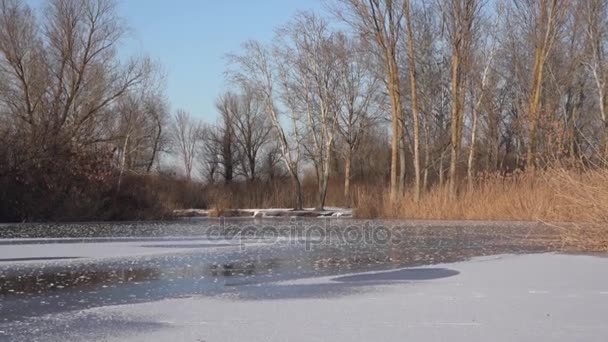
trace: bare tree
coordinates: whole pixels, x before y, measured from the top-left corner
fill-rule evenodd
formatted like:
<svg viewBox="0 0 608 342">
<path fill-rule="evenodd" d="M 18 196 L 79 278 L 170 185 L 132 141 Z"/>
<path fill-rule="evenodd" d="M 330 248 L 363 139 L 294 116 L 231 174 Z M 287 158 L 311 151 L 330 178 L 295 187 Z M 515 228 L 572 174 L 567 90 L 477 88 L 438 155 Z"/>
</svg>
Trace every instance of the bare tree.
<svg viewBox="0 0 608 342">
<path fill-rule="evenodd" d="M 535 46 L 534 55 L 534 64 L 532 70 L 532 84 L 530 90 L 528 106 L 529 125 L 528 132 L 528 140 L 526 156 L 526 164 L 534 169 L 538 164 L 537 146 L 538 142 L 538 129 L 540 118 L 542 92 L 544 80 L 545 68 L 547 60 L 558 37 L 561 22 L 563 19 L 567 5 L 563 0 L 546 0 L 532 1 L 514 0 L 515 5 L 519 10 L 524 12 L 522 16 L 530 21 L 529 25 L 534 28 L 532 37 Z"/>
<path fill-rule="evenodd" d="M 127 31 L 114 0 L 48 0 L 43 3 L 44 9 L 37 16 L 24 0 L 0 0 L 0 104 L 3 120 L 10 123 L 11 141 L 19 141 L 11 147 L 13 157 L 5 172 L 15 177 L 27 177 L 37 184 L 31 187 L 40 189 L 39 195 L 50 203 L 47 208 L 32 210 L 47 215 L 56 211 L 62 203 L 78 203 L 78 197 L 93 193 L 87 187 L 93 183 L 114 184 L 113 168 L 123 173 L 130 163 L 143 171 L 152 166 L 161 145 L 163 120 L 161 95 L 133 112 L 146 113 L 140 118 L 126 121 L 144 122 L 143 126 L 135 129 L 117 119 L 126 102 L 125 98 L 134 96 L 150 78 L 155 66 L 146 58 L 119 57 L 118 48 Z M 118 161 L 113 150 L 123 154 Z M 32 199 L 22 198 L 26 203 Z"/>
<path fill-rule="evenodd" d="M 339 76 L 337 52 L 335 35 L 329 30 L 327 22 L 313 13 L 303 12 L 296 16 L 292 22 L 288 24 L 281 30 L 280 43 L 277 47 L 281 58 L 281 80 L 287 91 L 283 93 L 288 108 L 297 118 L 304 129 L 306 140 L 304 146 L 308 157 L 313 163 L 317 175 L 318 189 L 318 196 L 317 209 L 324 209 L 332 158 L 332 152 L 338 127 L 338 109 L 340 105 L 336 96 L 339 85 Z"/>
<path fill-rule="evenodd" d="M 192 174 L 193 166 L 197 151 L 197 145 L 200 139 L 201 127 L 200 123 L 195 119 L 190 116 L 190 114 L 183 110 L 178 110 L 174 116 L 173 125 L 173 140 L 182 161 L 187 181 L 192 179 Z"/>
<path fill-rule="evenodd" d="M 238 107 L 233 119 L 235 139 L 240 151 L 243 161 L 241 165 L 244 175 L 251 181 L 255 181 L 258 176 L 258 164 L 262 150 L 269 141 L 271 137 L 272 125 L 267 115 L 265 114 L 262 101 L 259 100 L 253 90 L 245 88 L 238 97 Z"/>
<path fill-rule="evenodd" d="M 146 172 L 150 173 L 154 165 L 158 161 L 160 152 L 166 151 L 168 144 L 168 135 L 166 131 L 166 127 L 169 119 L 168 106 L 165 101 L 164 97 L 156 96 L 157 97 L 148 98 L 144 103 L 144 111 L 152 122 L 154 126 L 151 129 L 150 134 L 152 134 L 152 138 L 151 151 L 148 163 L 147 162 Z"/>
<path fill-rule="evenodd" d="M 3 0 L 0 4 L 0 51 L 3 57 L 3 77 L 11 82 L 1 89 L 5 103 L 36 139 L 50 140 L 59 145 L 74 144 L 78 146 L 94 144 L 109 137 L 99 137 L 99 128 L 110 108 L 122 96 L 142 82 L 152 70 L 148 60 L 132 60 L 122 65 L 118 60 L 115 49 L 125 30 L 116 14 L 116 6 L 114 0 L 50 0 L 47 6 L 44 25 L 40 29 L 30 9 L 16 0 Z"/>
<path fill-rule="evenodd" d="M 434 170 L 439 176 L 439 184 L 443 184 L 445 154 L 448 147 L 449 103 L 449 60 L 447 50 L 442 35 L 441 19 L 436 14 L 437 6 L 429 2 L 418 2 L 418 6 L 414 8 L 414 15 L 410 18 L 416 46 L 415 53 L 416 60 L 418 108 L 422 133 L 423 162 L 422 179 L 422 188 L 427 190 L 433 181 Z"/>
<path fill-rule="evenodd" d="M 115 138 L 119 161 L 119 171 L 118 188 L 120 189 L 123 174 L 127 171 L 150 173 L 153 166 L 160 152 L 167 147 L 167 139 L 165 129 L 168 120 L 167 105 L 163 93 L 163 78 L 159 72 L 151 74 L 137 89 L 133 89 L 117 100 L 115 111 L 117 113 Z"/>
<path fill-rule="evenodd" d="M 300 167 L 302 158 L 301 143 L 301 135 L 298 130 L 296 116 L 292 113 L 287 114 L 287 122 L 292 126 L 284 126 L 280 110 L 276 100 L 282 96 L 276 86 L 279 71 L 272 54 L 267 47 L 256 41 L 249 41 L 243 45 L 243 51 L 242 55 L 233 54 L 228 56 L 229 61 L 235 69 L 227 71 L 229 78 L 238 85 L 252 89 L 262 102 L 266 113 L 270 118 L 275 136 L 278 141 L 282 158 L 293 181 L 295 192 L 295 209 L 300 211 L 303 207 L 303 202 L 300 175 Z"/>
<path fill-rule="evenodd" d="M 220 171 L 220 150 L 214 138 L 216 127 L 209 124 L 201 124 L 201 130 L 199 134 L 199 142 L 197 149 L 197 161 L 200 175 L 204 177 L 209 184 L 214 184 L 216 181 L 216 176 Z"/>
<path fill-rule="evenodd" d="M 418 106 L 418 92 L 417 79 L 416 60 L 414 36 L 412 21 L 411 17 L 410 0 L 404 0 L 404 14 L 406 22 L 408 43 L 408 53 L 409 71 L 411 98 L 411 112 L 413 120 L 414 148 L 414 164 L 415 174 L 414 197 L 416 202 L 420 200 L 421 190 L 421 182 L 420 137 L 419 109 Z"/>
<path fill-rule="evenodd" d="M 398 179 L 399 145 L 399 138 L 402 136 L 400 122 L 403 112 L 401 93 L 400 72 L 399 65 L 397 61 L 399 42 L 402 34 L 403 2 L 399 0 L 335 0 L 343 6 L 335 9 L 337 16 L 357 30 L 364 36 L 368 37 L 378 45 L 384 65 L 387 89 L 391 105 L 392 141 L 390 184 L 391 198 L 395 200 L 399 191 L 403 186 L 398 183 L 404 179 Z"/>
<path fill-rule="evenodd" d="M 87 125 L 95 122 L 96 116 L 130 89 L 140 83 L 150 71 L 150 61 L 131 60 L 125 65 L 117 64 L 115 47 L 120 38 L 124 35 L 125 29 L 116 15 L 116 3 L 112 0 L 51 0 L 46 11 L 47 25 L 43 28 L 49 41 L 49 54 L 46 59 L 50 69 L 49 75 L 51 79 L 50 92 L 49 114 L 53 116 L 53 131 L 58 132 L 65 127 L 68 131 L 67 139 L 86 138 Z"/>
<path fill-rule="evenodd" d="M 443 4 L 444 8 L 444 14 L 447 19 L 446 25 L 452 50 L 451 55 L 452 78 L 451 83 L 452 128 L 449 189 L 450 197 L 456 196 L 456 188 L 458 183 L 457 174 L 457 169 L 462 141 L 464 121 L 464 111 L 466 92 L 465 87 L 467 70 L 470 59 L 472 46 L 477 28 L 482 4 L 480 0 L 450 0 Z"/>
<path fill-rule="evenodd" d="M 338 91 L 342 101 L 339 112 L 338 131 L 341 136 L 342 147 L 338 147 L 344 160 L 344 196 L 348 199 L 351 194 L 352 166 L 353 160 L 365 135 L 379 120 L 379 110 L 378 105 L 380 94 L 379 89 L 380 81 L 370 69 L 370 61 L 365 52 L 365 46 L 362 42 L 358 42 L 342 34 L 339 38 L 337 46 L 338 50 L 337 59 L 338 63 L 339 79 Z"/>
<path fill-rule="evenodd" d="M 473 75 L 473 70 L 475 70 L 475 66 L 471 64 L 471 75 L 469 81 L 470 96 L 472 101 L 472 107 L 471 111 L 472 121 L 471 133 L 469 151 L 467 166 L 467 180 L 470 191 L 473 187 L 474 168 L 475 158 L 477 150 L 479 123 L 479 112 L 486 96 L 486 91 L 489 75 L 491 70 L 495 52 L 495 43 L 488 43 L 492 45 L 486 50 L 484 55 L 478 57 L 480 64 L 483 68 L 479 77 L 477 75 Z M 485 61 L 480 60 L 482 57 Z"/>
<path fill-rule="evenodd" d="M 582 5 L 585 22 L 585 30 L 587 37 L 587 57 L 585 64 L 591 73 L 595 86 L 597 102 L 599 107 L 599 117 L 602 123 L 601 152 L 601 158 L 608 159 L 608 114 L 607 110 L 608 102 L 608 65 L 605 59 L 606 49 L 606 41 L 608 38 L 608 1 L 604 0 L 589 0 L 580 2 Z"/>
<path fill-rule="evenodd" d="M 237 141 L 235 130 L 235 119 L 238 115 L 240 105 L 238 95 L 229 92 L 221 95 L 216 102 L 216 107 L 220 115 L 219 120 L 214 129 L 209 131 L 210 135 L 206 141 L 216 146 L 217 153 L 219 157 L 219 162 L 225 183 L 230 183 L 233 181 L 238 165 L 240 157 L 238 154 Z"/>
</svg>

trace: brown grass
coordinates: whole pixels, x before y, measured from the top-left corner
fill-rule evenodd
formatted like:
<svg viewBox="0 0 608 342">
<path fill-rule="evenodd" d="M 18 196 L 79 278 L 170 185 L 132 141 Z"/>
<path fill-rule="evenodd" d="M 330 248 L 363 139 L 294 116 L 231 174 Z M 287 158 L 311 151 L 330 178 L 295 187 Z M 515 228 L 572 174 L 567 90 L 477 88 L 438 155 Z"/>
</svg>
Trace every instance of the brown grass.
<svg viewBox="0 0 608 342">
<path fill-rule="evenodd" d="M 252 182 L 236 182 L 230 185 L 222 184 L 208 185 L 203 187 L 202 193 L 207 204 L 207 208 L 221 213 L 229 209 L 291 208 L 295 206 L 294 190 L 290 179 L 280 179 L 271 182 L 267 181 Z M 329 183 L 326 201 L 326 206 L 333 206 L 342 207 L 351 205 L 350 200 L 345 199 L 343 195 L 343 189 L 341 180 L 333 180 Z M 313 178 L 305 178 L 302 184 L 304 207 L 315 207 L 318 201 L 317 194 L 317 185 Z"/>
<path fill-rule="evenodd" d="M 608 171 L 595 171 L 577 172 L 558 169 L 538 174 L 518 174 L 508 177 L 489 175 L 480 178 L 472 189 L 462 186 L 456 198 L 450 199 L 446 187 L 437 187 L 426 193 L 420 202 L 416 203 L 408 192 L 395 201 L 390 201 L 387 189 L 367 188 L 359 188 L 355 197 L 356 206 L 355 217 L 362 218 L 421 219 L 448 220 L 541 221 L 555 227 L 563 241 L 565 248 L 579 250 L 608 250 Z"/>
<path fill-rule="evenodd" d="M 356 218 L 370 219 L 377 218 L 402 219 L 517 221 L 538 221 L 554 227 L 562 241 L 565 249 L 574 250 L 608 250 L 608 171 L 569 171 L 560 168 L 534 174 L 518 173 L 505 177 L 494 174 L 488 174 L 478 177 L 472 189 L 462 184 L 456 198 L 450 200 L 447 188 L 436 186 L 426 192 L 420 202 L 416 203 L 409 192 L 394 201 L 390 201 L 388 188 L 373 184 L 355 184 L 352 198 L 344 198 L 343 193 L 343 182 L 339 179 L 334 179 L 330 182 L 326 206 L 354 206 Z M 188 190 L 177 182 L 173 186 L 180 185 L 181 200 L 171 206 L 186 209 L 188 205 L 196 205 L 200 208 L 212 209 L 210 216 L 221 216 L 233 209 L 262 208 L 286 208 L 294 206 L 294 193 L 289 179 L 281 179 L 271 182 L 261 182 L 190 186 Z M 303 182 L 303 193 L 305 206 L 314 207 L 317 203 L 315 178 L 308 176 Z"/>
<path fill-rule="evenodd" d="M 436 187 L 427 192 L 417 204 L 409 192 L 393 202 L 389 199 L 388 190 L 380 191 L 376 189 L 359 189 L 356 200 L 356 216 L 362 218 L 384 217 L 389 218 L 412 219 L 461 220 L 523 220 L 556 219 L 558 214 L 555 209 L 556 197 L 547 183 L 540 178 L 521 174 L 510 177 L 489 176 L 479 179 L 475 186 L 471 189 L 462 186 L 457 197 L 453 199 L 449 199 L 447 187 Z"/>
</svg>

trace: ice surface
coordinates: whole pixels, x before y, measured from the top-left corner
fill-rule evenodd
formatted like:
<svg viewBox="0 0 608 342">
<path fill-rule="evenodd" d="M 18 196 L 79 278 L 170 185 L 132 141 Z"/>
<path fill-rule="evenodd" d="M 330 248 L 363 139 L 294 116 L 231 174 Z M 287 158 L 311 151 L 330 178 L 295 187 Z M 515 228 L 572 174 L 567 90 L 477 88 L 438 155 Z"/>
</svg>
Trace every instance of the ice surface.
<svg viewBox="0 0 608 342">
<path fill-rule="evenodd" d="M 443 276 L 423 278 L 409 277 L 407 270 L 377 272 L 336 277 L 323 277 L 267 284 L 243 285 L 219 297 L 209 296 L 165 300 L 156 302 L 99 308 L 34 318 L 29 322 L 23 322 L 23 330 L 36 326 L 36 336 L 44 336 L 44 341 L 253 341 L 469 341 L 605 341 L 608 334 L 608 258 L 554 254 L 536 254 L 477 258 L 466 262 L 428 266 L 418 270 L 450 270 Z M 266 297 L 246 295 L 254 286 L 257 294 L 267 292 L 290 294 Z"/>
<path fill-rule="evenodd" d="M 76 242 L 84 239 L 8 239 L 2 241 L 11 242 L 16 244 L 0 245 L 0 268 L 13 266 L 15 264 L 37 264 L 45 262 L 61 263 L 61 260 L 69 261 L 75 259 L 109 259 L 140 256 L 149 256 L 167 254 L 173 254 L 190 251 L 194 245 L 199 249 L 206 248 L 213 248 L 238 247 L 234 242 L 223 240 L 191 239 L 186 240 L 150 239 L 142 241 L 135 239 L 131 241 L 105 242 L 106 239 L 97 239 L 85 239 L 88 242 Z M 100 240 L 104 242 L 95 242 Z"/>
</svg>

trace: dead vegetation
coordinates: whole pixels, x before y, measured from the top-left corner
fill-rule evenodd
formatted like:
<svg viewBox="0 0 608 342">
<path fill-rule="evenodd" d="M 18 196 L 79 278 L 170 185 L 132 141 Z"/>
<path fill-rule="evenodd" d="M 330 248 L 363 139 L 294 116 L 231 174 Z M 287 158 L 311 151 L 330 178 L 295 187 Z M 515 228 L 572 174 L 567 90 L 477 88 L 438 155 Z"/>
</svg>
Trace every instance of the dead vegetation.
<svg viewBox="0 0 608 342">
<path fill-rule="evenodd" d="M 358 189 L 355 200 L 355 217 L 368 219 L 375 218 L 449 220 L 534 221 L 539 221 L 554 228 L 562 240 L 564 249 L 576 250 L 603 251 L 608 250 L 608 172 L 603 170 L 579 172 L 562 169 L 556 169 L 540 173 L 517 173 L 507 177 L 496 175 L 481 176 L 472 188 L 463 185 L 455 198 L 450 200 L 448 187 L 437 187 L 428 191 L 419 202 L 415 201 L 413 195 L 408 192 L 395 201 L 391 201 L 386 191 L 363 187 Z"/>
</svg>

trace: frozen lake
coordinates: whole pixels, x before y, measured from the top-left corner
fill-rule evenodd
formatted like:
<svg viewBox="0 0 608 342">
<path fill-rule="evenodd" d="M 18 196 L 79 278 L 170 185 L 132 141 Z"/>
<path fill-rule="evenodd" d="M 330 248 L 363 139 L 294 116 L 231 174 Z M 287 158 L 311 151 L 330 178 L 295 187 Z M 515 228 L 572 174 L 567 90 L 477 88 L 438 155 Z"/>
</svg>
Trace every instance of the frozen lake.
<svg viewBox="0 0 608 342">
<path fill-rule="evenodd" d="M 374 340 L 401 341 L 408 338 L 419 341 L 507 341 L 570 340 L 603 341 L 608 333 L 605 323 L 608 311 L 608 258 L 553 254 L 560 243 L 549 228 L 527 223 L 375 222 L 348 220 L 220 220 L 199 219 L 164 223 L 41 225 L 0 225 L 0 341 L 286 341 L 365 341 Z"/>
</svg>

